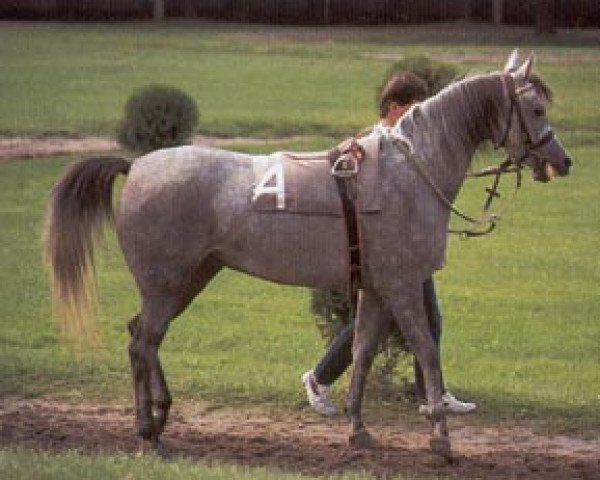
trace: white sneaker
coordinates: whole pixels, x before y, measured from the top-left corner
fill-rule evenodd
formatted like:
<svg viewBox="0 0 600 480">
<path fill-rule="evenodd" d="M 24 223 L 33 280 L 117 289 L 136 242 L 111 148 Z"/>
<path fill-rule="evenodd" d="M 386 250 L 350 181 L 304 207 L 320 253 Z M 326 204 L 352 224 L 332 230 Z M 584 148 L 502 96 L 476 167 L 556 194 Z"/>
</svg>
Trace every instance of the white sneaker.
<svg viewBox="0 0 600 480">
<path fill-rule="evenodd" d="M 476 403 L 470 402 L 465 402 L 458 400 L 451 392 L 447 391 L 442 395 L 443 404 L 446 410 L 452 413 L 458 414 L 462 414 L 469 413 L 475 410 L 477 407 Z"/>
<path fill-rule="evenodd" d="M 457 414 L 464 414 L 473 412 L 477 407 L 477 403 L 467 402 L 463 402 L 457 399 L 451 392 L 447 391 L 442 396 L 442 400 L 445 410 L 450 413 Z M 420 414 L 427 414 L 429 410 L 428 409 L 427 405 L 420 405 L 418 410 Z"/>
<path fill-rule="evenodd" d="M 307 393 L 309 403 L 315 411 L 325 416 L 334 416 L 338 414 L 338 410 L 330 397 L 330 387 L 325 385 L 318 384 L 312 371 L 309 371 L 303 374 L 302 379 L 304 385 Z"/>
</svg>

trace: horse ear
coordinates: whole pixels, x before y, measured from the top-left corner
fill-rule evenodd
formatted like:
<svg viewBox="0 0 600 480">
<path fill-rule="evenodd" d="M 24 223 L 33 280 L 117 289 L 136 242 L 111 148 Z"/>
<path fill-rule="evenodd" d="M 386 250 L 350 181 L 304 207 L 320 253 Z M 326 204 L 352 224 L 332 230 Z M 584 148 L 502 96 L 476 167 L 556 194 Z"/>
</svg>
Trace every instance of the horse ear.
<svg viewBox="0 0 600 480">
<path fill-rule="evenodd" d="M 516 71 L 519 65 L 519 54 L 518 49 L 514 49 L 510 55 L 504 67 L 504 72 L 512 72 Z"/>
<path fill-rule="evenodd" d="M 518 78 L 521 78 L 526 80 L 530 77 L 535 61 L 535 57 L 533 53 L 532 53 L 514 75 Z"/>
</svg>

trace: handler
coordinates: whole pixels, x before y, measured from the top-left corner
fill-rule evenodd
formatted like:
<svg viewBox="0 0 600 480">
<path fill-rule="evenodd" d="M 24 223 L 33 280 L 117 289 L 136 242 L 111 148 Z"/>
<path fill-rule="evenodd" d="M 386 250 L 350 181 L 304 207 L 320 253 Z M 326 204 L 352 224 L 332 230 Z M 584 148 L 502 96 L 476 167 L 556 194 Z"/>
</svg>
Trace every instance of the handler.
<svg viewBox="0 0 600 480">
<path fill-rule="evenodd" d="M 339 412 L 330 395 L 330 387 L 352 363 L 352 347 L 354 332 L 354 321 L 350 321 L 333 339 L 324 355 L 313 370 L 305 373 L 302 377 L 310 405 L 319 413 L 326 416 L 334 416 Z M 379 110 L 380 122 L 374 126 L 372 134 L 386 135 L 402 116 L 417 102 L 424 100 L 427 96 L 427 85 L 421 78 L 409 72 L 392 75 L 384 88 L 379 99 Z M 442 319 L 437 300 L 433 278 L 429 278 L 423 285 L 425 308 L 427 313 L 431 334 L 439 350 L 440 346 Z M 475 403 L 459 401 L 446 389 L 442 378 L 443 402 L 448 411 L 455 413 L 470 413 L 478 407 Z M 415 357 L 414 364 L 417 395 L 422 399 L 426 397 L 422 370 Z"/>
</svg>

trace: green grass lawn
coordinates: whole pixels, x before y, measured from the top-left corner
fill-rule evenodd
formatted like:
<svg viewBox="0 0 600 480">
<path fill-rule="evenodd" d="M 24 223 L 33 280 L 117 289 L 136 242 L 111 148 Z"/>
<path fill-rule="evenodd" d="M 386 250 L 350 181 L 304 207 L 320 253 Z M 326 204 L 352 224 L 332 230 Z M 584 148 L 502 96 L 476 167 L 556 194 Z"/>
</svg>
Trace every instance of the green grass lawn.
<svg viewBox="0 0 600 480">
<path fill-rule="evenodd" d="M 444 356 L 448 382 L 455 390 L 482 403 L 480 419 L 536 420 L 563 429 L 599 428 L 600 378 L 598 374 L 600 326 L 598 321 L 600 264 L 593 254 L 600 247 L 597 232 L 600 210 L 596 201 L 594 147 L 575 147 L 570 150 L 577 163 L 573 176 L 543 186 L 527 181 L 510 213 L 491 237 L 466 241 L 452 238 L 447 268 L 437 275 L 445 319 Z M 97 350 L 78 359 L 60 342 L 58 330 L 52 320 L 46 279 L 41 265 L 39 248 L 43 203 L 46 192 L 71 158 L 19 161 L 3 165 L 0 180 L 0 211 L 3 219 L 1 260 L 4 279 L 0 297 L 0 331 L 2 336 L 0 392 L 30 396 L 51 395 L 90 399 L 128 399 L 130 388 L 125 322 L 138 310 L 138 299 L 133 283 L 111 234 L 106 248 L 99 248 L 100 318 L 103 343 Z M 322 349 L 322 342 L 308 309 L 308 291 L 258 280 L 225 270 L 172 326 L 160 352 L 175 396 L 225 404 L 261 404 L 295 409 L 304 401 L 299 379 L 300 374 L 314 363 Z M 465 208 L 475 209 L 480 197 L 477 185 L 467 185 L 461 201 Z"/>
<path fill-rule="evenodd" d="M 312 477 L 300 474 L 287 473 L 271 469 L 221 465 L 202 466 L 188 460 L 178 459 L 167 462 L 151 458 L 133 458 L 129 456 L 86 456 L 73 452 L 65 454 L 51 455 L 43 453 L 34 455 L 26 451 L 0 451 L 0 471 L 7 479 L 32 480 L 97 480 L 116 479 L 139 480 L 229 480 L 233 478 L 241 480 L 309 480 L 313 478 L 332 480 L 369 480 L 375 477 L 366 474 L 350 473 L 324 477 Z M 400 480 L 408 477 L 394 477 Z"/>
<path fill-rule="evenodd" d="M 454 392 L 480 403 L 480 411 L 469 419 L 474 423 L 517 422 L 542 428 L 596 435 L 600 430 L 600 204 L 598 197 L 600 54 L 586 39 L 566 31 L 554 43 L 533 41 L 524 30 L 514 29 L 487 36 L 481 26 L 473 26 L 474 34 L 452 28 L 440 41 L 434 28 L 295 29 L 206 24 L 169 25 L 163 29 L 147 24 L 88 25 L 4 23 L 0 25 L 0 131 L 9 134 L 56 132 L 111 134 L 119 119 L 123 103 L 134 88 L 149 83 L 169 83 L 187 90 L 199 103 L 202 131 L 224 135 L 262 135 L 307 134 L 319 136 L 284 146 L 239 146 L 246 151 L 323 148 L 374 120 L 374 91 L 391 58 L 416 53 L 460 59 L 463 72 L 497 70 L 513 44 L 527 45 L 537 50 L 542 74 L 555 89 L 557 100 L 551 118 L 576 163 L 571 176 L 542 186 L 527 179 L 511 210 L 491 237 L 466 241 L 451 239 L 446 269 L 436 275 L 444 316 L 443 358 L 447 381 Z M 41 264 L 40 241 L 44 203 L 50 187 L 75 156 L 0 163 L 0 395 L 61 397 L 71 401 L 129 402 L 131 394 L 125 323 L 139 308 L 136 290 L 111 233 L 106 246 L 97 251 L 103 345 L 78 357 L 62 342 L 51 314 L 47 280 Z M 258 405 L 265 408 L 298 409 L 306 405 L 299 376 L 317 360 L 324 346 L 308 308 L 307 290 L 280 286 L 225 270 L 172 326 L 160 352 L 175 399 L 231 406 Z M 77 463 L 79 471 L 95 460 L 41 457 L 41 468 L 59 472 L 43 478 L 61 478 L 66 464 Z M 474 212 L 482 202 L 481 183 L 469 182 L 459 200 L 460 206 Z M 4 452 L 0 458 L 1 470 L 17 462 L 30 468 L 20 452 Z M 169 478 L 168 465 L 149 469 L 149 478 Z M 384 410 L 411 413 L 415 405 L 385 405 Z M 130 460 L 117 459 L 114 466 L 101 467 L 127 471 Z M 380 408 L 381 398 L 371 392 L 367 409 Z M 482 152 L 476 164 L 500 160 Z M 580 61 L 564 65 L 569 53 L 580 55 Z M 345 378 L 336 392 L 341 400 Z"/>
<path fill-rule="evenodd" d="M 512 48 L 518 46 L 538 52 L 541 71 L 559 92 L 555 117 L 557 123 L 581 128 L 599 124 L 600 114 L 596 106 L 600 91 L 597 79 L 600 53 L 593 43 L 597 38 L 590 34 L 563 32 L 554 45 L 536 40 L 528 29 L 492 29 L 474 24 L 449 24 L 442 28 L 435 26 L 368 28 L 290 28 L 202 23 L 174 24 L 158 27 L 150 23 L 103 24 L 4 23 L 0 25 L 0 112 L 0 131 L 8 134 L 64 131 L 74 133 L 113 133 L 121 115 L 124 103 L 135 88 L 151 83 L 168 83 L 183 89 L 197 101 L 201 113 L 200 128 L 205 133 L 248 135 L 322 134 L 335 136 L 346 135 L 372 123 L 375 110 L 375 90 L 391 60 L 410 54 L 424 54 L 461 62 L 465 73 L 499 69 Z M 569 65 L 577 58 L 577 82 L 573 82 Z"/>
</svg>

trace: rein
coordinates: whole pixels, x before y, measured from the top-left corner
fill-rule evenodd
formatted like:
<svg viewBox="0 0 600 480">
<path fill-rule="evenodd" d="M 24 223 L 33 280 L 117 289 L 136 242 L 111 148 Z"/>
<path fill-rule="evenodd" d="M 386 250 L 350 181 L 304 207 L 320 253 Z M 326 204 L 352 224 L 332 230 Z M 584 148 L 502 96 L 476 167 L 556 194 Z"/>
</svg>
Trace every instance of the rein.
<svg viewBox="0 0 600 480">
<path fill-rule="evenodd" d="M 402 141 L 398 139 L 396 144 L 412 162 L 420 174 L 427 182 L 443 205 L 445 205 L 452 213 L 471 224 L 476 226 L 476 228 L 464 229 L 449 229 L 448 233 L 458 234 L 463 238 L 468 238 L 484 236 L 492 232 L 507 209 L 509 205 L 500 213 L 491 213 L 490 209 L 495 198 L 499 198 L 498 188 L 500 183 L 501 175 L 509 173 L 516 173 L 516 179 L 514 192 L 511 198 L 511 202 L 516 196 L 516 194 L 522 183 L 522 164 L 515 164 L 509 156 L 508 158 L 497 167 L 488 167 L 479 172 L 467 176 L 471 178 L 477 178 L 494 175 L 494 179 L 491 186 L 485 189 L 487 196 L 483 204 L 481 217 L 477 218 L 467 214 L 453 204 L 445 195 L 433 180 L 416 154 L 410 151 L 409 147 Z"/>
<path fill-rule="evenodd" d="M 491 187 L 484 188 L 487 195 L 482 210 L 489 224 L 487 229 L 480 231 L 466 229 L 460 230 L 449 229 L 449 233 L 453 233 L 458 234 L 465 238 L 485 235 L 493 231 L 496 226 L 496 222 L 502 218 L 516 197 L 516 195 L 522 184 L 522 164 L 515 165 L 509 157 L 497 167 L 488 167 L 479 172 L 467 175 L 470 178 L 479 178 L 494 175 L 494 179 Z M 501 212 L 496 214 L 488 213 L 491 207 L 493 200 L 501 196 L 498 190 L 502 174 L 515 173 L 515 187 L 509 201 Z"/>
</svg>

